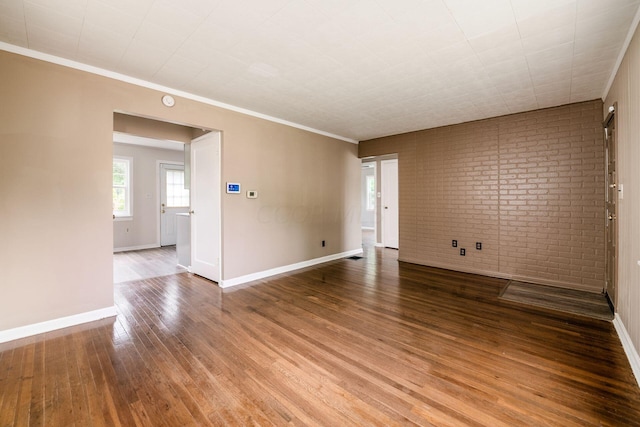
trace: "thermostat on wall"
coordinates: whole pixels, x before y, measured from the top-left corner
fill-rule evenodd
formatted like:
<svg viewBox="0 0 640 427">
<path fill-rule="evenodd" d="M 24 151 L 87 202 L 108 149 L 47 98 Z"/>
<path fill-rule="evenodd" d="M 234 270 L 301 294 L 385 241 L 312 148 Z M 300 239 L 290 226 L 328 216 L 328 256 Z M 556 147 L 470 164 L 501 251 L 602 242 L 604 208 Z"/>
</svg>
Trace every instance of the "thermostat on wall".
<svg viewBox="0 0 640 427">
<path fill-rule="evenodd" d="M 239 183 L 235 183 L 227 182 L 226 185 L 226 193 L 231 194 L 240 194 L 241 190 L 241 184 Z"/>
<path fill-rule="evenodd" d="M 256 199 L 258 196 L 258 194 L 256 190 L 248 190 L 246 193 L 246 197 L 250 199 Z"/>
</svg>

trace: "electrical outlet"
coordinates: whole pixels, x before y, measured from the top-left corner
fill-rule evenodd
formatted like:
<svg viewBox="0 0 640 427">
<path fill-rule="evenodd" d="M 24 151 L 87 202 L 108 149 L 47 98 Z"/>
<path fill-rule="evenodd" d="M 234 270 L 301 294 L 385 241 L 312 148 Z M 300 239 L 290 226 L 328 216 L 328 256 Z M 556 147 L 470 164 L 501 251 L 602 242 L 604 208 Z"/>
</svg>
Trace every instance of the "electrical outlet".
<svg viewBox="0 0 640 427">
<path fill-rule="evenodd" d="M 457 247 L 458 243 L 457 240 L 452 240 L 452 247 L 455 247 L 453 248 Z"/>
<path fill-rule="evenodd" d="M 460 250 L 460 254 L 461 256 L 465 256 L 466 254 L 466 252 L 464 248 L 461 248 Z"/>
<path fill-rule="evenodd" d="M 482 243 L 480 242 L 476 242 L 476 250 L 482 250 Z"/>
</svg>

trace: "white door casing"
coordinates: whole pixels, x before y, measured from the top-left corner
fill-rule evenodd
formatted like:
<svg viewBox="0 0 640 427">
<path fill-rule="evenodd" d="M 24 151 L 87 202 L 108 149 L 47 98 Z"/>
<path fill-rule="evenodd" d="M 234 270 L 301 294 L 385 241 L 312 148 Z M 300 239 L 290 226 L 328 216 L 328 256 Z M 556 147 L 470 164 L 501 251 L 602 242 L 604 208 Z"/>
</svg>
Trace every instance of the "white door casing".
<svg viewBox="0 0 640 427">
<path fill-rule="evenodd" d="M 381 207 L 382 215 L 381 219 L 382 229 L 382 245 L 386 247 L 397 249 L 399 248 L 399 220 L 398 197 L 398 159 L 386 160 L 381 161 Z"/>
<path fill-rule="evenodd" d="M 220 148 L 221 144 L 219 132 L 212 132 L 191 141 L 191 272 L 216 282 L 221 281 L 221 187 Z"/>
</svg>

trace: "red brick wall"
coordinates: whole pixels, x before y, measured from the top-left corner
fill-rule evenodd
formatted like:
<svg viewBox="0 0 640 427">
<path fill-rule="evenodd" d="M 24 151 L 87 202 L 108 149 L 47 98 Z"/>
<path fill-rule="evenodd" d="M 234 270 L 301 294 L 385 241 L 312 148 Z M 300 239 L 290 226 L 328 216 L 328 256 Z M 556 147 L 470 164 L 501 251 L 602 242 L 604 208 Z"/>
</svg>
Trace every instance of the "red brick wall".
<svg viewBox="0 0 640 427">
<path fill-rule="evenodd" d="M 602 128 L 602 102 L 598 100 L 360 142 L 360 157 L 398 153 L 399 163 L 400 230 L 400 259 L 404 261 L 554 285 L 600 291 L 604 283 L 604 159 Z M 482 251 L 475 250 L 475 242 L 482 242 Z M 466 257 L 459 256 L 459 248 L 466 248 Z M 458 240 L 458 248 L 451 248 L 452 239 Z"/>
</svg>

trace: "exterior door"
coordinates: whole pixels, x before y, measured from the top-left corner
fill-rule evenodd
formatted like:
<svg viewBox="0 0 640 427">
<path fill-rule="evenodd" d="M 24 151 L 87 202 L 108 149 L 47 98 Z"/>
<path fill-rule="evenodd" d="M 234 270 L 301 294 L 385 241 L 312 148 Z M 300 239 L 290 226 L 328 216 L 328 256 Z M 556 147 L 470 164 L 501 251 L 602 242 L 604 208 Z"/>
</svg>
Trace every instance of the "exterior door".
<svg viewBox="0 0 640 427">
<path fill-rule="evenodd" d="M 189 190 L 185 189 L 184 170 L 184 165 L 160 163 L 160 242 L 161 246 L 176 245 L 177 224 L 176 213 L 187 213 L 189 210 Z"/>
<path fill-rule="evenodd" d="M 191 141 L 191 272 L 216 282 L 220 282 L 221 272 L 221 264 L 220 260 L 221 248 L 221 206 L 220 199 L 221 191 L 220 162 L 220 133 L 215 131 Z"/>
<path fill-rule="evenodd" d="M 381 162 L 381 186 L 382 192 L 381 196 L 382 208 L 382 215 L 381 219 L 382 225 L 382 243 L 385 247 L 399 249 L 399 219 L 398 196 L 398 159 L 393 160 L 385 160 Z"/>
<path fill-rule="evenodd" d="M 615 309 L 617 302 L 617 259 L 618 255 L 617 240 L 618 232 L 617 209 L 617 204 L 619 191 L 616 172 L 616 157 L 617 153 L 616 144 L 615 113 L 615 105 L 611 110 L 604 122 L 605 132 L 605 151 L 607 172 L 606 177 L 606 217 L 607 215 L 605 232 L 606 244 L 606 280 L 605 291 Z"/>
</svg>

